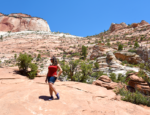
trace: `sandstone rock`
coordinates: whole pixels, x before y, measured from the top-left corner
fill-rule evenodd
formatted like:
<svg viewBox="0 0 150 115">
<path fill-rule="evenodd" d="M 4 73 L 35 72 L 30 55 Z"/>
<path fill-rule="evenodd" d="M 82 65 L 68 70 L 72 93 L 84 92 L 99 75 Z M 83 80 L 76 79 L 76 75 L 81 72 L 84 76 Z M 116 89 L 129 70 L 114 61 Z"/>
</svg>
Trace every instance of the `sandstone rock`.
<svg viewBox="0 0 150 115">
<path fill-rule="evenodd" d="M 146 47 L 142 47 L 144 48 L 139 48 L 136 50 L 136 54 L 138 54 L 141 58 L 143 60 L 146 62 L 148 61 L 149 55 L 148 54 L 150 53 Z"/>
<path fill-rule="evenodd" d="M 149 25 L 149 23 L 143 20 L 139 23 L 133 23 L 132 22 L 131 27 L 135 28 L 136 27 L 145 25 Z"/>
<path fill-rule="evenodd" d="M 96 58 L 101 57 L 104 53 L 105 55 L 105 51 L 107 48 L 103 46 L 95 45 L 93 48 L 93 50 L 90 56 L 90 59 L 93 60 Z"/>
<path fill-rule="evenodd" d="M 109 83 L 111 82 L 111 80 L 108 76 L 104 75 L 103 75 L 100 77 L 99 77 L 98 81 L 99 80 Z"/>
<path fill-rule="evenodd" d="M 109 29 L 112 33 L 113 31 L 117 30 L 127 27 L 127 25 L 125 23 L 117 24 L 112 23 Z"/>
<path fill-rule="evenodd" d="M 25 77 L 24 76 L 20 77 L 19 78 L 24 80 L 24 82 L 14 82 L 10 84 L 3 84 L 1 83 L 2 79 L 0 79 L 0 107 L 1 109 L 0 114 L 3 115 L 34 115 L 32 114 L 39 115 L 46 115 L 50 114 L 55 115 L 89 115 L 116 115 L 116 113 L 119 115 L 149 115 L 150 113 L 150 112 L 149 108 L 145 109 L 145 108 L 128 102 L 122 101 L 120 101 L 120 98 L 116 97 L 116 95 L 112 90 L 108 90 L 105 88 L 93 85 L 83 83 L 75 82 L 57 82 L 56 81 L 55 86 L 60 95 L 60 100 L 55 100 L 49 101 L 49 91 L 48 85 L 43 82 L 45 82 L 43 78 L 39 79 L 40 82 L 39 82 L 32 80 L 24 79 Z M 7 68 L 0 68 L 0 76 L 2 76 L 1 73 L 3 70 L 3 76 L 10 76 L 15 75 L 14 77 L 18 75 L 16 74 L 8 73 L 14 71 Z M 12 81 L 17 79 L 11 79 Z M 6 81 L 5 79 L 5 83 L 7 83 L 7 79 Z M 9 81 L 8 83 L 10 83 L 10 79 Z"/>
<path fill-rule="evenodd" d="M 116 59 L 115 54 L 114 56 L 113 52 L 109 51 L 108 53 L 107 51 L 107 58 L 106 59 L 108 64 L 110 65 L 114 65 L 118 66 L 116 64 L 120 63 L 118 64 L 122 63 L 120 61 Z"/>
<path fill-rule="evenodd" d="M 126 52 L 122 52 L 124 51 L 120 52 L 115 52 L 114 54 L 117 59 L 122 61 L 126 61 L 125 60 L 129 63 L 136 64 L 144 62 L 143 61 L 138 54 L 137 56 L 136 53 Z"/>
<path fill-rule="evenodd" d="M 110 78 L 108 76 L 102 75 L 103 76 L 99 77 L 100 78 L 92 83 L 95 85 L 96 85 L 107 88 L 108 89 L 113 89 L 117 87 L 118 87 L 118 83 L 112 82 Z"/>
<path fill-rule="evenodd" d="M 139 26 L 139 24 L 137 23 L 132 23 L 131 26 L 132 27 L 134 28 Z"/>
<path fill-rule="evenodd" d="M 34 17 L 29 17 L 29 15 L 21 14 L 10 14 L 10 16 L 0 16 L 0 31 L 4 31 L 5 32 L 10 31 L 15 32 L 24 31 L 28 31 L 30 30 L 35 31 L 39 30 L 40 31 L 50 31 L 49 25 L 48 25 L 46 21 L 42 19 Z"/>
<path fill-rule="evenodd" d="M 130 79 L 128 83 L 128 85 L 143 93 L 148 94 L 146 93 L 150 93 L 150 88 L 149 84 L 142 79 L 142 78 L 137 76 L 138 73 L 132 73 L 128 75 L 126 79 L 130 78 L 128 79 Z M 147 75 L 147 77 L 148 77 L 148 76 Z"/>
<path fill-rule="evenodd" d="M 138 24 L 143 25 L 149 25 L 149 23 L 144 20 L 143 20 Z"/>
<path fill-rule="evenodd" d="M 0 12 L 0 16 L 3 16 L 2 12 L 1 14 Z"/>
</svg>

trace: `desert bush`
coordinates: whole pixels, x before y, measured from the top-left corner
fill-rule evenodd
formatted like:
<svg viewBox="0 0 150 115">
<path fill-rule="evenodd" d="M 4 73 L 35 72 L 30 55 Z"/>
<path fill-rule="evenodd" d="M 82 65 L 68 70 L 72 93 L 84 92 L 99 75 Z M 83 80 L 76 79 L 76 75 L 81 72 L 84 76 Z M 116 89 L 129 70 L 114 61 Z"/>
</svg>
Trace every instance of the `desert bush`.
<svg viewBox="0 0 150 115">
<path fill-rule="evenodd" d="M 38 68 L 36 64 L 31 63 L 31 61 L 34 59 L 31 57 L 32 56 L 25 53 L 24 54 L 20 53 L 19 57 L 17 59 L 17 64 L 19 68 L 19 70 L 23 71 L 23 73 L 21 74 L 25 75 L 29 75 L 29 78 L 33 79 L 36 75 L 37 71 Z M 32 69 L 30 70 L 32 71 L 28 72 L 28 68 Z"/>
<path fill-rule="evenodd" d="M 39 61 L 41 58 L 41 54 L 38 54 L 36 61 Z"/>
<path fill-rule="evenodd" d="M 117 82 L 121 82 L 125 83 L 125 81 L 126 77 L 120 73 L 119 72 Z"/>
<path fill-rule="evenodd" d="M 110 78 L 113 82 L 117 82 L 116 75 L 115 73 L 110 73 L 109 76 L 110 74 Z"/>
<path fill-rule="evenodd" d="M 136 53 L 136 50 L 134 49 L 129 49 L 128 52 Z"/>
<path fill-rule="evenodd" d="M 134 45 L 134 49 L 135 48 L 139 47 L 139 45 L 137 41 L 136 41 Z"/>
<path fill-rule="evenodd" d="M 38 66 L 36 64 L 32 63 L 30 63 L 29 68 L 31 68 L 31 70 L 28 74 L 30 79 L 34 79 L 35 75 L 36 77 Z"/>
<path fill-rule="evenodd" d="M 96 69 L 99 69 L 99 63 L 97 62 L 95 62 L 94 65 Z"/>
<path fill-rule="evenodd" d="M 86 59 L 87 55 L 87 47 L 83 45 L 82 48 L 82 56 L 84 57 L 84 61 Z"/>
<path fill-rule="evenodd" d="M 123 50 L 123 45 L 121 44 L 118 45 L 118 50 Z"/>
<path fill-rule="evenodd" d="M 116 90 L 116 93 L 121 95 L 123 97 L 121 98 L 123 101 L 127 101 L 135 104 L 141 104 L 145 105 L 150 106 L 150 97 L 149 96 L 145 96 L 145 95 L 136 90 L 135 92 L 131 92 L 127 90 L 124 88 L 120 88 L 120 90 L 119 88 L 117 92 Z"/>
<path fill-rule="evenodd" d="M 17 57 L 17 54 L 14 54 L 14 58 L 16 61 Z"/>
</svg>

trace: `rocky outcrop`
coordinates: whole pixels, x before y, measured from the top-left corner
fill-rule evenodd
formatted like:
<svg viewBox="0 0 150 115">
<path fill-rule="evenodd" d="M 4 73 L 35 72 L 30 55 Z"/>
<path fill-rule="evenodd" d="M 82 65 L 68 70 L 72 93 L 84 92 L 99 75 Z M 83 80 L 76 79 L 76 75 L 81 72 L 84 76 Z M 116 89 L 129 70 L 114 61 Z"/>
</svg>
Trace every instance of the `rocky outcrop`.
<svg viewBox="0 0 150 115">
<path fill-rule="evenodd" d="M 108 76 L 104 75 L 103 75 L 101 76 L 100 76 L 98 80 L 94 81 L 93 84 L 96 85 L 107 88 L 108 89 L 114 89 L 120 86 L 119 85 L 118 83 L 112 82 L 112 81 Z"/>
<path fill-rule="evenodd" d="M 31 31 L 29 30 L 36 31 L 50 31 L 49 25 L 48 25 L 46 21 L 40 18 L 32 17 L 30 15 L 22 14 L 18 13 L 20 14 L 11 14 L 7 16 L 5 15 L 1 15 L 0 18 L 0 31 L 4 31 L 5 32 L 9 31 L 13 32 L 26 31 Z"/>
<path fill-rule="evenodd" d="M 119 52 L 115 52 L 114 54 L 117 59 L 122 61 L 126 61 L 125 60 L 129 63 L 134 64 L 138 64 L 143 62 L 143 61 L 140 57 L 140 56 L 135 53 L 127 52 L 119 51 L 121 52 L 117 51 Z"/>
<path fill-rule="evenodd" d="M 150 87 L 148 83 L 143 79 L 140 77 L 138 77 L 138 73 L 132 73 L 128 75 L 126 79 L 126 80 L 129 79 L 128 85 L 133 88 L 141 92 L 146 94 L 149 93 L 150 93 Z M 147 77 L 148 79 L 148 76 Z"/>
<path fill-rule="evenodd" d="M 138 24 L 143 25 L 149 25 L 149 23 L 144 20 L 143 20 Z"/>
<path fill-rule="evenodd" d="M 135 28 L 136 27 L 145 25 L 149 25 L 149 23 L 143 20 L 139 23 L 133 23 L 132 22 L 131 27 Z"/>
<path fill-rule="evenodd" d="M 112 23 L 109 29 L 112 33 L 114 31 L 120 29 L 127 27 L 128 26 L 124 23 L 116 24 Z"/>
<path fill-rule="evenodd" d="M 90 56 L 90 59 L 93 60 L 104 55 L 106 51 L 107 48 L 103 46 L 95 45 L 93 48 L 93 50 Z"/>
<path fill-rule="evenodd" d="M 131 26 L 132 27 L 134 28 L 139 26 L 139 24 L 137 23 L 132 23 Z"/>
<path fill-rule="evenodd" d="M 107 51 L 107 57 L 106 58 L 107 62 L 111 68 L 112 67 L 114 68 L 121 67 L 119 65 L 121 62 L 120 61 L 116 59 L 115 54 L 114 56 L 113 52 L 109 51 L 108 53 Z"/>
<path fill-rule="evenodd" d="M 149 57 L 150 51 L 150 50 L 149 50 L 145 47 L 141 47 L 143 48 L 139 48 L 136 50 L 136 54 L 138 54 L 141 58 L 143 60 L 146 62 L 147 62 Z"/>
</svg>

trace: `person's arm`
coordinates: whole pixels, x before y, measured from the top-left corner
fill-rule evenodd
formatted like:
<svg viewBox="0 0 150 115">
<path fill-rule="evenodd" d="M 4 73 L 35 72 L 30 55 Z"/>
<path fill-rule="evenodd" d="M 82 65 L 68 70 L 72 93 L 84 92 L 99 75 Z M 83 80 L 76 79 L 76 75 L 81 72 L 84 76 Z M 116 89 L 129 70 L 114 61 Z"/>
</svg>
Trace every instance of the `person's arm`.
<svg viewBox="0 0 150 115">
<path fill-rule="evenodd" d="M 57 76 L 54 77 L 59 77 L 61 75 L 62 71 L 62 69 L 60 65 L 58 64 L 57 66 L 59 70 L 59 72 Z"/>
<path fill-rule="evenodd" d="M 49 71 L 49 68 L 48 70 L 45 81 L 47 84 L 47 79 Z"/>
</svg>

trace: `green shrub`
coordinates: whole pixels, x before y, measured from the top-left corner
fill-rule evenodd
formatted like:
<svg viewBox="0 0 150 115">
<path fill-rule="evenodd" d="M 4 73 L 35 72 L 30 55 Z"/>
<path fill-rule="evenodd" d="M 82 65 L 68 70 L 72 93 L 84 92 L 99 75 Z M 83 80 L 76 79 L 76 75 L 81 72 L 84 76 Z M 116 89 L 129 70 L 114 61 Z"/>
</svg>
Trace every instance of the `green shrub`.
<svg viewBox="0 0 150 115">
<path fill-rule="evenodd" d="M 147 82 L 150 83 L 150 78 L 148 77 L 147 77 L 146 73 L 142 70 L 139 71 L 137 76 L 141 77 L 142 78 Z"/>
<path fill-rule="evenodd" d="M 143 94 L 136 90 L 134 93 L 133 91 L 133 93 L 123 88 L 119 89 L 118 88 L 117 94 L 119 94 L 123 97 L 121 98 L 123 101 L 127 101 L 135 104 L 141 104 L 145 105 L 150 106 L 150 97 L 148 96 L 143 95 Z"/>
<path fill-rule="evenodd" d="M 82 48 L 82 56 L 84 57 L 84 61 L 86 59 L 87 55 L 87 47 L 83 45 Z"/>
<path fill-rule="evenodd" d="M 120 73 L 119 72 L 117 82 L 121 82 L 125 83 L 125 78 L 127 77 L 124 76 Z"/>
<path fill-rule="evenodd" d="M 27 72 L 27 70 L 32 60 L 32 57 L 29 55 L 25 53 L 25 54 L 20 53 L 19 57 L 17 59 L 17 64 L 19 68 L 19 70 L 23 70 L 24 73 L 22 74 L 26 74 Z"/>
<path fill-rule="evenodd" d="M 17 54 L 14 54 L 14 58 L 16 61 L 17 57 Z"/>
<path fill-rule="evenodd" d="M 97 62 L 95 62 L 94 65 L 96 69 L 99 69 L 99 63 Z"/>
<path fill-rule="evenodd" d="M 139 45 L 137 41 L 136 41 L 134 45 L 135 48 L 139 47 Z"/>
<path fill-rule="evenodd" d="M 38 66 L 36 64 L 32 63 L 30 63 L 29 68 L 30 66 L 31 70 L 28 74 L 30 79 L 34 79 L 35 75 L 36 77 Z"/>
<path fill-rule="evenodd" d="M 29 78 L 32 79 L 36 76 L 37 70 L 38 68 L 36 64 L 31 63 L 31 61 L 34 59 L 31 57 L 32 56 L 25 53 L 25 54 L 20 53 L 19 57 L 17 59 L 17 64 L 19 68 L 19 70 L 23 71 L 23 73 L 21 74 L 25 75 L 29 75 Z M 28 68 L 32 69 L 31 70 L 28 74 Z"/>
<path fill-rule="evenodd" d="M 136 53 L 136 50 L 134 49 L 129 49 L 128 52 Z"/>
<path fill-rule="evenodd" d="M 118 46 L 118 51 L 121 50 L 123 50 L 123 46 L 124 45 L 120 44 Z"/>
<path fill-rule="evenodd" d="M 117 82 L 116 75 L 115 73 L 110 73 L 109 76 L 110 74 L 110 78 L 113 82 Z"/>
</svg>

